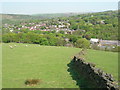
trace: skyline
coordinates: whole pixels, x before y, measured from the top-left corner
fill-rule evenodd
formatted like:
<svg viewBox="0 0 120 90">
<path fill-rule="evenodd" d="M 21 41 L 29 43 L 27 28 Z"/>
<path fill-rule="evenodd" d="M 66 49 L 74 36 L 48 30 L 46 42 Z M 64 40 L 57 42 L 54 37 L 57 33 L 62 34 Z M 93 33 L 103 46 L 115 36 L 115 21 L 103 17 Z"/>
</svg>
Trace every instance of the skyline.
<svg viewBox="0 0 120 90">
<path fill-rule="evenodd" d="M 118 8 L 118 3 L 116 2 L 2 2 L 2 10 L 0 10 L 0 13 L 7 14 L 30 14 L 28 15 L 35 14 L 42 14 L 57 13 L 79 13 L 94 12 L 99 12 L 111 10 L 117 10 Z"/>
</svg>

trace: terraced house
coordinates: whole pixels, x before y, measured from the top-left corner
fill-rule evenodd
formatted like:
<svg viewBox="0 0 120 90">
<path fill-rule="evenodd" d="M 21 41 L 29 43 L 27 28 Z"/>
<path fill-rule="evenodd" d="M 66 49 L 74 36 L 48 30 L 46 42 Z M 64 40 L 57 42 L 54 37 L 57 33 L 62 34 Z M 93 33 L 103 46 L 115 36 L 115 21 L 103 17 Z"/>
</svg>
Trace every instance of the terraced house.
<svg viewBox="0 0 120 90">
<path fill-rule="evenodd" d="M 114 40 L 100 40 L 98 46 L 120 46 L 120 41 Z"/>
</svg>

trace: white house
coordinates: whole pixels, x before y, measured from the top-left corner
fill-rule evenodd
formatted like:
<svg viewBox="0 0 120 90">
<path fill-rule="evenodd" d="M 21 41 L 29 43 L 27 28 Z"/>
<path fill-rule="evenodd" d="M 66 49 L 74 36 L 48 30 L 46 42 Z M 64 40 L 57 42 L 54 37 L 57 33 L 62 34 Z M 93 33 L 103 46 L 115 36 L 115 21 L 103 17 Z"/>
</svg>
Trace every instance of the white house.
<svg viewBox="0 0 120 90">
<path fill-rule="evenodd" d="M 10 31 L 11 32 L 13 32 L 12 28 Z"/>
<path fill-rule="evenodd" d="M 94 44 L 99 43 L 99 39 L 91 38 L 90 41 L 91 44 Z"/>
</svg>

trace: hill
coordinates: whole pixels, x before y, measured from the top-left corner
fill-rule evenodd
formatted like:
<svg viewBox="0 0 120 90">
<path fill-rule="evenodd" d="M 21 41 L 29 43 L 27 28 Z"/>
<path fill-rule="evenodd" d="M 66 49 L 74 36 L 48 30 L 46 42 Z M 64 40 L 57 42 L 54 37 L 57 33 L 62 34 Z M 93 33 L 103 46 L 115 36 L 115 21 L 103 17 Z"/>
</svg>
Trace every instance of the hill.
<svg viewBox="0 0 120 90">
<path fill-rule="evenodd" d="M 51 18 L 64 17 L 75 16 L 80 14 L 84 14 L 82 13 L 54 13 L 52 14 L 33 14 L 32 16 L 40 17 L 47 18 Z"/>
<path fill-rule="evenodd" d="M 72 60 L 74 55 L 78 53 L 81 49 L 77 48 L 58 47 L 52 46 L 41 46 L 34 44 L 25 44 L 11 43 L 7 44 L 3 43 L 3 53 L 2 55 L 3 59 L 3 63 L 2 67 L 3 73 L 2 77 L 3 83 L 2 81 L 3 88 L 26 88 L 30 87 L 39 88 L 78 88 L 78 87 L 75 80 L 73 80 L 69 72 L 67 71 L 69 67 L 67 66 L 71 61 Z M 93 50 L 88 50 L 88 52 L 86 57 L 86 61 L 95 63 L 97 67 L 101 68 L 103 70 L 108 73 L 113 74 L 114 77 L 117 81 L 118 69 L 118 53 L 109 52 Z M 26 79 L 40 79 L 42 82 L 35 86 L 27 86 L 24 84 Z M 15 47 L 12 49 L 8 46 L 11 45 Z M 16 46 L 16 47 L 14 46 L 15 44 Z"/>
<path fill-rule="evenodd" d="M 14 14 L 0 14 L 0 17 L 2 17 L 2 21 L 3 25 L 5 23 L 11 24 L 20 23 L 22 21 L 29 21 L 35 19 L 42 19 L 40 17 L 38 18 L 28 15 L 24 15 Z"/>
<path fill-rule="evenodd" d="M 10 45 L 14 46 L 15 44 L 16 43 L 12 43 L 8 44 L 3 44 L 3 69 L 2 67 L 3 73 L 3 83 L 2 81 L 3 88 L 27 88 L 31 87 L 43 88 L 68 88 L 66 87 L 73 88 L 78 88 L 78 87 L 75 82 L 76 81 L 73 81 L 67 70 L 67 65 L 70 61 L 72 58 L 72 56 L 80 51 L 80 49 L 74 48 L 57 47 L 51 46 L 41 46 L 34 44 L 16 44 L 16 48 L 15 46 L 12 50 L 9 46 Z M 25 82 L 27 79 L 39 79 L 42 81 L 39 85 L 33 86 L 27 86 L 26 87 Z M 25 46 L 28 45 L 27 47 Z"/>
<path fill-rule="evenodd" d="M 54 13 L 52 14 L 37 14 L 29 15 L 15 14 L 0 14 L 0 17 L 2 17 L 2 21 L 3 25 L 5 23 L 10 23 L 13 22 L 11 23 L 16 22 L 25 21 L 25 22 L 33 20 L 33 21 L 36 20 L 48 19 L 60 17 L 67 17 L 77 15 L 81 13 Z"/>
<path fill-rule="evenodd" d="M 118 82 L 118 53 L 113 52 L 109 52 L 105 51 L 107 52 L 103 51 L 93 50 L 89 50 L 87 51 L 86 60 L 89 62 L 91 62 L 96 64 L 96 67 L 100 68 L 104 71 L 108 73 L 113 75 L 113 76 Z"/>
</svg>

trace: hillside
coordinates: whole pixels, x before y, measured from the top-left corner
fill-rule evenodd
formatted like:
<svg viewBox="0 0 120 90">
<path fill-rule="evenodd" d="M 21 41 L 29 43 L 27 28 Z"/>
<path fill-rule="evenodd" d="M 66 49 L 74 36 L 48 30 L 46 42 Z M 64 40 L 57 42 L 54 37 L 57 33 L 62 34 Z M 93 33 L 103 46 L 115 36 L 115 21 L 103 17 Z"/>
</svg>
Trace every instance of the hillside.
<svg viewBox="0 0 120 90">
<path fill-rule="evenodd" d="M 88 52 L 86 56 L 86 61 L 91 62 L 96 64 L 96 67 L 100 68 L 106 72 L 112 74 L 114 78 L 118 81 L 118 53 L 113 52 L 109 52 L 94 50 L 90 50 L 86 51 Z"/>
<path fill-rule="evenodd" d="M 82 13 L 54 13 L 52 14 L 33 14 L 32 16 L 40 17 L 47 18 L 51 18 L 64 17 L 75 16 L 80 14 L 84 14 Z"/>
<path fill-rule="evenodd" d="M 0 17 L 2 17 L 2 22 L 3 24 L 6 23 L 12 24 L 19 23 L 22 21 L 29 21 L 35 19 L 42 19 L 40 17 L 38 18 L 28 15 L 24 15 L 14 14 L 0 14 Z"/>
<path fill-rule="evenodd" d="M 14 22 L 25 21 L 25 22 L 33 20 L 34 21 L 35 20 L 48 19 L 60 17 L 65 17 L 74 16 L 79 14 L 81 13 L 54 13 L 56 14 L 52 13 L 54 14 L 37 14 L 29 15 L 15 14 L 0 14 L 0 17 L 2 17 L 2 23 L 7 23 Z"/>
<path fill-rule="evenodd" d="M 3 88 L 47 88 L 78 88 L 77 82 L 75 80 L 70 74 L 70 71 L 67 70 L 69 69 L 68 65 L 71 61 L 72 60 L 74 55 L 78 53 L 82 49 L 76 48 L 59 47 L 51 46 L 40 46 L 36 44 L 27 44 L 11 43 L 7 44 L 3 43 L 3 45 L 2 52 L 3 50 L 2 58 L 3 56 L 2 66 L 3 74 L 2 72 L 3 78 L 2 76 L 3 83 L 2 81 Z M 95 63 L 97 68 L 98 67 L 101 68 L 103 70 L 108 73 L 112 74 L 117 81 L 118 75 L 118 55 L 117 53 L 101 51 L 93 50 L 88 50 L 87 56 L 86 59 L 89 62 Z M 25 86 L 25 80 L 29 79 L 40 79 L 41 81 L 42 82 L 35 86 Z M 12 49 L 8 46 L 10 45 L 14 47 L 13 49 Z M 84 81 L 79 82 L 79 83 L 83 84 Z M 84 85 L 84 87 L 87 87 L 87 85 Z M 16 46 L 16 47 L 14 46 L 15 44 Z M 82 81 L 82 76 L 81 79 Z"/>
<path fill-rule="evenodd" d="M 74 48 L 70 48 L 50 46 L 40 46 L 36 44 L 19 44 L 15 43 L 5 44 L 3 42 L 3 55 L 2 53 L 3 63 L 2 67 L 3 73 L 2 72 L 3 78 L 2 76 L 3 83 L 2 81 L 3 88 L 28 88 L 32 87 L 41 88 L 78 88 L 78 87 L 75 82 L 69 74 L 67 70 L 68 69 L 67 65 L 71 60 L 73 56 L 74 55 L 80 51 L 80 49 Z M 39 79 L 42 81 L 39 85 L 35 86 L 26 86 L 24 81 L 28 79 Z M 12 49 L 8 46 L 10 45 L 14 46 L 15 45 L 17 46 Z M 29 46 L 26 46 L 27 45 Z"/>
<path fill-rule="evenodd" d="M 79 31 L 75 34 L 77 35 L 81 35 L 86 38 L 90 39 L 91 38 L 96 38 L 110 40 L 116 40 L 120 39 L 117 37 L 119 37 L 118 32 L 118 11 L 107 11 L 103 12 L 91 13 L 79 15 L 71 17 L 65 18 L 68 19 L 70 24 L 71 24 L 70 29 L 78 30 Z M 83 31 L 84 29 L 84 33 Z"/>
<path fill-rule="evenodd" d="M 55 30 L 55 32 L 61 32 L 61 34 L 70 33 L 73 35 L 80 37 L 85 38 L 89 40 L 91 39 L 89 38 L 97 38 L 107 40 L 119 40 L 118 29 L 118 12 L 116 11 L 106 11 L 104 12 L 89 13 L 81 14 L 78 15 L 73 13 L 74 14 L 47 14 L 31 15 L 33 16 L 27 15 L 3 15 L 2 22 L 3 24 L 7 23 L 8 24 L 6 28 L 6 25 L 3 25 L 3 34 L 5 30 L 5 34 L 6 33 L 10 32 L 10 29 L 13 29 L 13 32 L 19 32 L 18 28 L 22 29 L 21 30 L 21 31 L 26 29 L 36 31 L 44 31 L 53 32 L 51 31 Z M 21 28 L 22 26 L 23 25 L 24 28 Z M 72 15 L 74 16 L 71 16 Z M 53 17 L 55 18 L 52 18 Z M 21 24 L 22 22 L 22 25 Z"/>
</svg>

